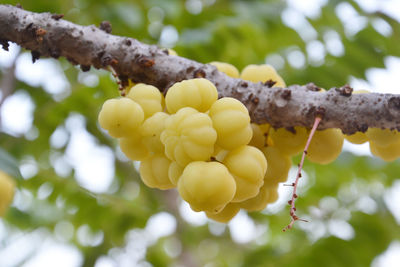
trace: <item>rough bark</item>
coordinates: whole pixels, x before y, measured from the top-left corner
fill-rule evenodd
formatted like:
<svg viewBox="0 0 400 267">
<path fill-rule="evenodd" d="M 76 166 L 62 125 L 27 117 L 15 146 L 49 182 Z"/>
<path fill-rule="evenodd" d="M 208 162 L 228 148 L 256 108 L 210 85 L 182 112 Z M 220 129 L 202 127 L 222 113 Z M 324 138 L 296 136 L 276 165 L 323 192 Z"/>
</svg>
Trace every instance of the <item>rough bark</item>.
<svg viewBox="0 0 400 267">
<path fill-rule="evenodd" d="M 311 128 L 316 114 L 325 115 L 318 129 L 331 128 L 340 128 L 345 133 L 353 133 L 357 131 L 364 131 L 369 127 L 387 128 L 400 130 L 400 95 L 378 93 L 352 95 L 350 90 L 346 87 L 332 89 L 326 92 L 314 91 L 317 87 L 311 84 L 304 86 L 294 85 L 287 88 L 269 88 L 267 84 L 249 82 L 229 77 L 218 71 L 211 65 L 203 64 L 177 56 L 168 55 L 168 51 L 153 45 L 143 44 L 134 39 L 110 34 L 111 29 L 109 24 L 103 22 L 100 29 L 94 26 L 81 26 L 61 19 L 62 15 L 46 13 L 33 13 L 20 8 L 7 5 L 0 5 L 0 42 L 6 49 L 9 41 L 14 42 L 31 51 L 34 61 L 40 57 L 65 57 L 73 64 L 79 64 L 84 72 L 92 66 L 96 68 L 106 68 L 112 66 L 122 81 L 130 80 L 154 85 L 164 92 L 175 82 L 197 77 L 205 77 L 215 84 L 221 97 L 229 96 L 238 99 L 246 105 L 254 122 L 262 123 L 267 122 L 276 127 L 290 127 L 299 125 Z"/>
</svg>

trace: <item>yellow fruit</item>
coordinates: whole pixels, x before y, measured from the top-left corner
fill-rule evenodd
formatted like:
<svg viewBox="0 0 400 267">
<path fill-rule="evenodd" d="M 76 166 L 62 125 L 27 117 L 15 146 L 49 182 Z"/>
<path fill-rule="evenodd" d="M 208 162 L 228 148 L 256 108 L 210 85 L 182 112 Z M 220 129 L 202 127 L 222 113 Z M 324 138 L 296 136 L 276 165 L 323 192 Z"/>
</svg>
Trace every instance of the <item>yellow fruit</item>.
<svg viewBox="0 0 400 267">
<path fill-rule="evenodd" d="M 367 90 L 354 90 L 353 93 L 354 94 L 369 93 L 371 92 Z"/>
<path fill-rule="evenodd" d="M 151 116 L 155 113 L 163 111 L 162 102 L 162 95 L 159 90 L 155 87 L 151 85 L 148 85 L 140 83 L 133 86 L 129 91 L 126 97 L 131 99 L 137 103 L 141 106 L 144 112 L 144 117 L 147 118 Z"/>
<path fill-rule="evenodd" d="M 130 133 L 136 131 L 139 126 L 140 126 L 144 119 L 144 113 L 140 105 L 128 98 L 120 98 L 118 99 L 110 99 L 106 101 L 103 105 L 98 117 L 99 124 L 103 129 L 107 130 L 109 134 L 113 137 L 117 138 L 122 137 L 128 137 Z"/>
<path fill-rule="evenodd" d="M 13 199 L 15 190 L 15 183 L 13 179 L 7 174 L 4 172 L 0 170 L 0 217 L 4 216 Z"/>
<path fill-rule="evenodd" d="M 182 198 L 190 204 L 191 208 L 196 211 L 220 212 L 233 198 L 236 191 L 236 184 L 234 179 L 227 169 L 223 164 L 216 162 L 208 162 L 196 161 L 188 164 L 185 168 L 178 182 L 178 190 Z"/>
<path fill-rule="evenodd" d="M 177 52 L 176 51 L 172 49 L 168 49 L 168 54 L 174 56 L 178 56 Z"/>
<path fill-rule="evenodd" d="M 168 174 L 169 167 L 172 162 L 164 156 L 166 155 L 160 154 L 154 154 L 149 157 L 145 159 L 141 162 L 139 172 L 140 170 L 140 176 L 142 180 L 148 187 L 161 189 L 165 190 L 166 189 L 174 188 L 175 186 L 170 180 Z"/>
<path fill-rule="evenodd" d="M 288 155 L 284 154 L 278 149 L 274 147 L 266 147 L 262 150 L 268 162 L 268 167 L 264 179 L 264 185 L 271 185 L 286 181 L 288 176 L 288 173 L 292 165 L 291 159 Z"/>
<path fill-rule="evenodd" d="M 160 137 L 162 132 L 165 128 L 165 122 L 169 115 L 163 112 L 157 112 L 150 117 L 145 120 L 140 128 L 140 132 L 142 136 L 143 142 L 150 151 L 159 153 L 164 152 L 164 146 L 161 141 Z"/>
<path fill-rule="evenodd" d="M 172 184 L 176 186 L 178 183 L 179 179 L 183 172 L 184 168 L 177 163 L 178 162 L 172 161 L 169 167 L 168 174 L 170 180 Z"/>
<path fill-rule="evenodd" d="M 263 124 L 260 124 L 259 126 L 263 133 L 265 138 L 264 142 L 265 144 L 265 146 L 273 146 L 273 142 L 269 134 L 271 127 L 271 125 L 267 123 Z"/>
<path fill-rule="evenodd" d="M 213 83 L 206 79 L 202 78 L 196 78 L 198 79 L 185 80 L 181 82 L 176 83 L 168 89 L 165 100 L 168 112 L 172 114 L 177 112 L 180 109 L 186 107 L 190 107 L 195 109 L 200 112 L 206 112 L 211 106 L 218 98 L 218 93 L 216 88 Z"/>
<path fill-rule="evenodd" d="M 271 129 L 271 125 L 267 123 L 263 123 L 265 124 L 260 124 L 259 126 L 262 131 L 264 134 L 268 134 L 269 130 Z"/>
<path fill-rule="evenodd" d="M 240 210 L 240 206 L 237 204 L 239 203 L 228 203 L 222 210 L 217 213 L 207 212 L 206 211 L 206 216 L 211 219 L 218 222 L 223 223 L 228 223 L 232 218 L 236 216 L 236 215 Z"/>
<path fill-rule="evenodd" d="M 345 138 L 350 142 L 356 144 L 361 144 L 366 142 L 370 140 L 373 141 L 374 145 L 385 146 L 389 145 L 391 143 L 395 143 L 399 141 L 400 141 L 400 136 L 397 131 L 383 130 L 376 128 L 369 128 L 366 133 L 358 132 L 354 134 L 349 136 L 345 134 Z M 354 93 L 352 94 L 359 94 L 370 93 L 370 91 L 366 90 L 356 90 L 352 92 Z"/>
<path fill-rule="evenodd" d="M 278 186 L 270 188 L 269 195 L 269 203 L 273 203 L 277 201 L 279 197 L 278 188 Z"/>
<path fill-rule="evenodd" d="M 222 62 L 217 62 L 216 61 L 208 63 L 214 66 L 220 71 L 231 77 L 235 78 L 239 78 L 239 72 L 237 68 L 231 64 Z"/>
<path fill-rule="evenodd" d="M 308 137 L 308 132 L 306 128 L 297 126 L 293 128 L 293 131 L 283 128 L 275 129 L 271 128 L 269 135 L 272 139 L 273 145 L 283 153 L 290 156 L 293 156 L 303 151 L 305 147 Z"/>
<path fill-rule="evenodd" d="M 286 87 L 286 85 L 283 79 L 279 75 L 274 68 L 270 65 L 262 64 L 264 65 L 249 65 L 245 67 L 242 71 L 240 78 L 246 80 L 253 82 L 263 82 L 263 83 L 269 80 L 275 81 L 276 82 L 273 87 Z"/>
<path fill-rule="evenodd" d="M 177 161 L 182 167 L 193 161 L 204 161 L 209 159 L 213 152 L 215 143 L 217 138 L 217 134 L 213 127 L 210 117 L 206 113 L 201 113 L 194 109 L 189 107 L 180 109 L 177 113 L 167 118 L 165 125 L 165 129 L 161 135 L 161 140 L 165 147 L 165 153 L 170 160 Z"/>
<path fill-rule="evenodd" d="M 391 144 L 400 142 L 400 133 L 396 130 L 385 129 L 373 128 L 369 128 L 366 133 L 366 135 L 369 139 L 371 141 L 375 144 L 382 147 L 387 146 Z"/>
<path fill-rule="evenodd" d="M 392 143 L 386 146 L 380 146 L 375 143 L 372 141 L 370 141 L 370 150 L 372 154 L 376 156 L 381 158 L 386 161 L 393 161 L 399 158 L 400 156 L 400 142 L 394 143 Z"/>
<path fill-rule="evenodd" d="M 265 145 L 265 136 L 259 125 L 255 124 L 256 123 L 251 123 L 252 133 L 253 131 L 252 138 L 248 144 L 249 145 L 262 149 Z"/>
<path fill-rule="evenodd" d="M 339 129 L 335 129 L 331 128 L 326 130 L 316 131 L 311 141 L 309 148 L 307 152 L 307 158 L 312 162 L 322 164 L 327 164 L 334 161 L 338 157 L 341 152 L 344 139 L 343 135 Z"/>
<path fill-rule="evenodd" d="M 134 160 L 142 160 L 148 157 L 149 155 L 149 151 L 147 147 L 143 144 L 143 142 L 142 138 L 138 132 L 134 132 L 128 137 L 119 139 L 119 144 L 122 151 L 129 159 Z"/>
<path fill-rule="evenodd" d="M 229 151 L 223 149 L 217 145 L 214 146 L 214 151 L 212 157 L 216 160 L 220 162 L 224 161 L 223 160 L 229 152 Z"/>
<path fill-rule="evenodd" d="M 224 97 L 215 102 L 211 107 L 209 113 L 212 120 L 213 126 L 217 132 L 218 137 L 217 140 L 217 145 L 225 149 L 230 150 L 249 143 L 252 137 L 252 129 L 250 125 L 250 117 L 247 108 L 239 101 L 233 98 L 228 97 Z"/>
<path fill-rule="evenodd" d="M 344 135 L 344 138 L 350 142 L 356 144 L 362 144 L 368 141 L 368 138 L 365 133 L 361 132 L 357 132 L 354 134 L 348 135 Z"/>
<path fill-rule="evenodd" d="M 251 146 L 241 146 L 229 152 L 223 161 L 224 165 L 227 167 L 234 178 L 236 183 L 236 193 L 232 201 L 233 202 L 240 202 L 253 197 L 257 195 L 264 181 L 264 176 L 267 170 L 267 160 L 260 150 Z"/>
<path fill-rule="evenodd" d="M 275 202 L 277 198 L 277 194 L 278 184 L 266 185 L 264 184 L 260 189 L 258 195 L 252 198 L 239 203 L 240 207 L 247 210 L 248 211 L 261 211 L 266 208 L 266 206 L 270 203 Z"/>
</svg>

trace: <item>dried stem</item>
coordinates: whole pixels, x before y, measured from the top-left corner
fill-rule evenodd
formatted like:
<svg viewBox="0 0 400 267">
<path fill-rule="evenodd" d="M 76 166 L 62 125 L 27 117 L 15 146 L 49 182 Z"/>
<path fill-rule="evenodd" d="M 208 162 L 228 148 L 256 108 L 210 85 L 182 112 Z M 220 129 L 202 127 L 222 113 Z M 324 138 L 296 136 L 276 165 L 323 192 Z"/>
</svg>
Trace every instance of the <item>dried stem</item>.
<svg viewBox="0 0 400 267">
<path fill-rule="evenodd" d="M 322 119 L 322 117 L 320 116 L 316 116 L 315 119 L 314 124 L 309 135 L 305 148 L 303 152 L 301 160 L 299 164 L 295 182 L 290 186 L 293 186 L 293 191 L 292 198 L 288 202 L 291 206 L 290 211 L 291 221 L 283 230 L 284 232 L 292 228 L 294 223 L 298 220 L 306 222 L 308 221 L 301 219 L 295 214 L 296 209 L 295 206 L 295 201 L 298 196 L 296 192 L 297 192 L 297 188 L 299 180 L 301 177 L 301 172 L 307 152 L 309 146 L 317 128 Z"/>
</svg>

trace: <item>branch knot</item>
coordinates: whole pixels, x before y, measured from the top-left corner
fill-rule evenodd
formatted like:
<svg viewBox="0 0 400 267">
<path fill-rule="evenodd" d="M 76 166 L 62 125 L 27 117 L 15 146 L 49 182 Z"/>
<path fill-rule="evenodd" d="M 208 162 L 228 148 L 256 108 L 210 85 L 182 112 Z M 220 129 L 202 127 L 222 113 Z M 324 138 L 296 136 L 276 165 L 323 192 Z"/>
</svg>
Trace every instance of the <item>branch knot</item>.
<svg viewBox="0 0 400 267">
<path fill-rule="evenodd" d="M 347 97 L 352 95 L 353 89 L 352 87 L 351 87 L 347 84 L 339 88 L 335 88 L 336 91 L 340 93 L 339 94 Z"/>
</svg>

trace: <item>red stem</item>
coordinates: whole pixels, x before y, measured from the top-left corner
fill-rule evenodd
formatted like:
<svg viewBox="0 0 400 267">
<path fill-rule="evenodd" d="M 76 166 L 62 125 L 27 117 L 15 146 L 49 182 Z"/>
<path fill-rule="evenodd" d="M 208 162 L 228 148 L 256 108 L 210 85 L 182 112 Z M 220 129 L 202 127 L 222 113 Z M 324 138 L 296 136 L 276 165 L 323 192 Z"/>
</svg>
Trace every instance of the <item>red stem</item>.
<svg viewBox="0 0 400 267">
<path fill-rule="evenodd" d="M 306 220 L 298 218 L 295 213 L 296 210 L 295 205 L 295 201 L 297 197 L 296 191 L 297 191 L 298 182 L 301 177 L 301 172 L 307 152 L 309 146 L 317 128 L 322 119 L 321 117 L 317 116 L 315 119 L 313 126 L 310 133 L 304 150 L 302 156 L 298 169 L 298 170 L 295 182 L 292 184 L 293 188 L 293 192 L 291 200 L 288 202 L 291 206 L 290 211 L 291 221 L 283 230 L 283 231 L 287 231 L 287 230 L 292 228 L 294 223 L 294 222 L 298 220 L 307 222 Z"/>
</svg>

